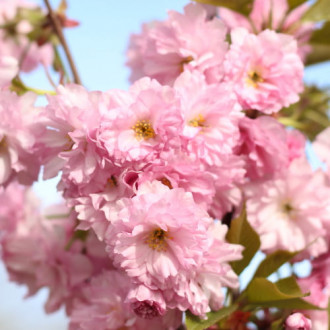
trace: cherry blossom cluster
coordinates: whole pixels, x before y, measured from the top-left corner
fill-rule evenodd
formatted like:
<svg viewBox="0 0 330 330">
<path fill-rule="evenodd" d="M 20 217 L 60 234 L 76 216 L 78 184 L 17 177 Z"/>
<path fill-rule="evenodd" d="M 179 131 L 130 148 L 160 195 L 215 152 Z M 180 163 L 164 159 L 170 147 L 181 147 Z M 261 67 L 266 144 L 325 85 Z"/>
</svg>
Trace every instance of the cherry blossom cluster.
<svg viewBox="0 0 330 330">
<path fill-rule="evenodd" d="M 48 42 L 42 46 L 34 41 L 26 50 L 27 36 L 31 30 L 28 21 L 21 20 L 13 26 L 11 22 L 21 13 L 16 8 L 24 3 L 16 1 L 0 5 L 0 23 L 9 27 L 0 31 L 0 82 L 4 81 L 0 94 L 0 235 L 1 255 L 12 281 L 28 286 L 28 296 L 45 287 L 49 289 L 45 312 L 53 312 L 64 306 L 70 318 L 70 329 L 177 329 L 182 324 L 183 313 L 192 314 L 206 320 L 210 311 L 217 311 L 227 304 L 225 292 L 239 292 L 239 278 L 232 265 L 244 257 L 244 246 L 229 242 L 227 234 L 236 218 L 246 211 L 247 220 L 261 240 L 260 250 L 268 255 L 282 249 L 296 254 L 293 261 L 312 260 L 312 271 L 308 277 L 297 279 L 302 291 L 311 293 L 305 300 L 324 309 L 329 299 L 330 185 L 329 171 L 311 169 L 305 151 L 307 139 L 299 130 L 286 128 L 279 120 L 282 108 L 298 103 L 303 88 L 304 59 L 311 50 L 308 41 L 315 27 L 315 23 L 300 23 L 299 19 L 309 7 L 304 4 L 289 12 L 287 1 L 255 0 L 249 18 L 227 9 L 191 3 L 181 13 L 169 11 L 167 20 L 143 25 L 142 32 L 131 37 L 128 54 L 132 85 L 129 90 L 89 91 L 78 84 L 58 85 L 55 95 L 47 95 L 47 106 L 35 107 L 36 94 L 29 92 L 19 96 L 8 88 L 18 71 L 30 71 L 38 63 L 50 65 L 54 50 Z M 40 172 L 44 180 L 59 176 L 58 190 L 65 201 L 42 212 L 29 186 L 38 179 Z M 286 329 L 327 329 L 327 311 L 308 311 L 296 309 L 284 320 Z M 330 131 L 326 130 L 318 136 L 313 145 L 321 160 L 330 166 Z M 5 36 L 13 27 L 18 36 L 16 44 Z M 23 63 L 18 63 L 24 52 Z"/>
</svg>

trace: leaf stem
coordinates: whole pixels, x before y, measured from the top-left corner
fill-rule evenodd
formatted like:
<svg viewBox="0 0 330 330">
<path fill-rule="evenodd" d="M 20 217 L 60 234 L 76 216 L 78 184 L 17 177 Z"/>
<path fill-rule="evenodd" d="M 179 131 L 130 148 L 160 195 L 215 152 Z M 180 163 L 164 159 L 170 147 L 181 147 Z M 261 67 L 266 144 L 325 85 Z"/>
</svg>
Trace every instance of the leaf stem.
<svg viewBox="0 0 330 330">
<path fill-rule="evenodd" d="M 49 2 L 49 0 L 44 0 L 44 2 L 48 10 L 49 14 L 49 16 L 53 24 L 56 33 L 59 38 L 61 45 L 62 45 L 67 58 L 74 78 L 74 82 L 77 84 L 82 84 L 75 64 L 68 45 L 64 36 L 61 24 L 58 19 L 51 6 Z"/>
</svg>

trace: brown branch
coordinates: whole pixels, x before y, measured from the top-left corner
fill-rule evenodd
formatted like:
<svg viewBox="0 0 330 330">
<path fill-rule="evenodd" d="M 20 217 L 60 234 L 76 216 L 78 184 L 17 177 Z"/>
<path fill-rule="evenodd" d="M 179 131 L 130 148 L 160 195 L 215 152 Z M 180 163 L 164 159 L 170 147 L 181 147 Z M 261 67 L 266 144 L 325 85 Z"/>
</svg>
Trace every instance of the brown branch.
<svg viewBox="0 0 330 330">
<path fill-rule="evenodd" d="M 53 24 L 56 33 L 60 41 L 61 45 L 62 45 L 67 58 L 74 78 L 74 82 L 77 84 L 82 84 L 79 75 L 69 48 L 64 36 L 61 24 L 58 18 L 54 12 L 49 2 L 49 0 L 44 0 L 44 2 L 47 7 L 51 21 Z"/>
</svg>

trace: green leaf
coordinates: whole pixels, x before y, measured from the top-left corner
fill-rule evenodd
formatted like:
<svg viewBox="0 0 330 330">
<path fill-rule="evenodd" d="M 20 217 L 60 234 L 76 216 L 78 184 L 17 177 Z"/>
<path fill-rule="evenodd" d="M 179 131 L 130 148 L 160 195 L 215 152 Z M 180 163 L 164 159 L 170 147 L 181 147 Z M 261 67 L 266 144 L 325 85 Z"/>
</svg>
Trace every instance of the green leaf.
<svg viewBox="0 0 330 330">
<path fill-rule="evenodd" d="M 327 23 L 323 24 L 322 28 L 319 29 L 314 31 L 310 39 L 310 43 L 315 44 L 330 44 L 330 37 L 329 39 L 330 33 L 330 22 L 325 22 Z"/>
<path fill-rule="evenodd" d="M 251 11 L 252 9 L 253 0 L 193 0 L 195 1 L 204 4 L 209 4 L 211 5 L 225 7 L 230 9 L 247 16 Z"/>
<path fill-rule="evenodd" d="M 274 321 L 271 325 L 271 330 L 282 330 L 283 328 L 283 319 L 281 319 Z"/>
<path fill-rule="evenodd" d="M 330 19 L 330 9 L 329 11 L 330 5 L 330 0 L 318 0 L 311 6 L 303 16 L 301 19 L 307 21 L 311 21 L 315 22 L 322 21 L 329 21 Z"/>
<path fill-rule="evenodd" d="M 246 209 L 244 207 L 239 217 L 233 220 L 232 220 L 230 228 L 227 234 L 226 238 L 229 243 L 235 244 L 239 244 L 244 246 L 243 257 L 242 259 L 231 263 L 233 270 L 239 275 L 249 264 L 251 260 L 259 249 L 260 245 L 260 240 L 259 236 L 250 225 L 247 220 Z"/>
<path fill-rule="evenodd" d="M 307 1 L 308 0 L 288 0 L 288 2 L 290 10 L 292 10 L 297 7 L 301 5 L 303 3 Z"/>
<path fill-rule="evenodd" d="M 330 60 L 330 45 L 322 44 L 311 44 L 312 48 L 312 50 L 310 54 L 308 56 L 306 61 L 306 65 L 310 65 L 315 64 L 321 62 Z"/>
<path fill-rule="evenodd" d="M 300 252 L 291 252 L 282 250 L 278 250 L 278 251 L 268 255 L 260 264 L 254 275 L 254 277 L 267 277 L 273 273 L 284 264 L 289 261 Z"/>
<path fill-rule="evenodd" d="M 235 304 L 228 307 L 225 307 L 219 310 L 219 311 L 207 313 L 207 320 L 202 320 L 198 317 L 189 312 L 186 313 L 186 322 L 187 330 L 200 330 L 205 329 L 222 320 L 231 314 L 236 310 L 238 309 L 238 305 L 235 305 Z"/>
<path fill-rule="evenodd" d="M 322 309 L 302 299 L 307 294 L 303 294 L 298 286 L 294 277 L 290 277 L 281 280 L 275 283 L 273 283 L 268 280 L 264 278 L 254 278 L 249 285 L 246 292 L 247 296 L 247 300 L 248 304 L 253 306 L 272 307 L 282 308 L 297 309 L 311 309 L 320 310 Z"/>
</svg>

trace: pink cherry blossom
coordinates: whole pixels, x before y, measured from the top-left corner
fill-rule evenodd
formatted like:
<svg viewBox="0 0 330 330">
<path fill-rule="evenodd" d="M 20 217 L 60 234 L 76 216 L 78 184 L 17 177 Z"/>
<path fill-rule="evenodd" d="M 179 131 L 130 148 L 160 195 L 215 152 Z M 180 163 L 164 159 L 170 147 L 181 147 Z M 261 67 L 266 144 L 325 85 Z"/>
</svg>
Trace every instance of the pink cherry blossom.
<svg viewBox="0 0 330 330">
<path fill-rule="evenodd" d="M 312 325 L 312 324 L 311 320 L 300 313 L 296 313 L 292 314 L 286 319 L 285 324 L 285 329 L 288 330 L 299 330 L 297 329 L 304 330 L 310 330 Z"/>
<path fill-rule="evenodd" d="M 233 154 L 233 147 L 237 144 L 239 137 L 238 120 L 244 116 L 240 111 L 241 109 L 234 94 L 229 85 L 223 84 L 218 84 L 210 85 L 206 84 L 204 76 L 197 72 L 194 73 L 184 72 L 177 80 L 174 85 L 175 90 L 179 92 L 181 103 L 181 109 L 184 121 L 184 126 L 182 136 L 186 148 L 188 153 L 192 157 L 200 160 L 211 166 L 221 166 L 224 161 L 224 155 Z"/>
<path fill-rule="evenodd" d="M 38 140 L 37 131 L 36 127 L 39 120 L 39 115 L 38 111 L 34 106 L 36 96 L 32 93 L 28 93 L 22 96 L 19 96 L 12 92 L 6 91 L 0 91 L 0 115 L 1 119 L 0 126 L 0 185 L 6 185 L 16 178 L 20 183 L 30 185 L 33 181 L 37 180 L 40 166 L 40 160 L 34 154 Z"/>
<path fill-rule="evenodd" d="M 239 123 L 240 133 L 240 140 L 236 148 L 236 154 L 240 156 L 245 160 L 246 164 L 247 177 L 248 177 L 254 180 L 260 178 L 268 178 L 276 176 L 282 169 L 287 167 L 289 163 L 289 144 L 286 130 L 278 121 L 273 118 L 266 116 L 262 116 L 255 119 L 251 119 L 247 117 L 242 118 Z"/>
<path fill-rule="evenodd" d="M 185 70 L 192 71 L 198 71 L 204 74 L 208 82 L 212 82 L 219 81 L 223 75 L 223 65 L 222 65 L 227 48 L 227 44 L 225 40 L 226 30 L 223 23 L 217 18 L 208 19 L 207 11 L 200 4 L 189 4 L 184 9 L 184 15 L 174 11 L 168 11 L 169 18 L 163 22 L 154 22 L 149 25 L 144 25 L 142 33 L 131 37 L 131 43 L 127 53 L 128 57 L 127 65 L 131 67 L 132 71 L 131 80 L 133 81 L 143 76 L 147 76 L 156 79 L 163 84 L 172 85 L 175 79 Z"/>
<path fill-rule="evenodd" d="M 261 240 L 261 249 L 267 253 L 280 249 L 291 251 L 297 251 L 305 249 L 304 253 L 314 257 L 323 253 L 327 250 L 326 237 L 326 226 L 328 226 L 330 215 L 328 206 L 329 204 L 329 189 L 326 185 L 324 173 L 320 171 L 313 173 L 305 158 L 297 159 L 291 163 L 289 168 L 283 173 L 281 177 L 261 183 L 251 184 L 246 190 L 247 200 L 246 204 L 248 219 L 251 224 L 260 236 Z"/>
<path fill-rule="evenodd" d="M 268 28 L 279 32 L 293 35 L 297 40 L 299 48 L 298 51 L 303 61 L 311 50 L 311 47 L 307 44 L 315 27 L 315 24 L 310 22 L 302 21 L 301 18 L 311 5 L 304 3 L 293 10 L 289 11 L 287 0 L 277 0 L 275 4 L 272 0 L 254 0 L 252 10 L 248 18 L 238 13 L 226 8 L 220 8 L 220 14 L 221 18 L 229 29 L 233 29 L 237 27 L 244 27 L 251 32 L 258 33 Z"/>
<path fill-rule="evenodd" d="M 210 310 L 209 300 L 218 302 L 213 306 L 220 306 L 223 298 L 202 292 L 199 286 L 203 285 L 210 290 L 213 277 L 213 286 L 220 288 L 223 283 L 233 287 L 237 285 L 237 278 L 226 262 L 240 258 L 241 247 L 235 247 L 223 242 L 223 236 L 219 239 L 214 237 L 210 229 L 213 222 L 204 209 L 195 204 L 191 194 L 179 188 L 170 189 L 157 180 L 140 186 L 136 196 L 130 199 L 123 199 L 119 202 L 117 220 L 112 222 L 107 231 L 105 239 L 107 250 L 115 265 L 125 270 L 129 277 L 153 290 L 162 290 L 166 305 L 170 308 L 178 308 L 183 311 L 189 308 L 194 314 L 203 315 Z M 209 251 L 212 245 L 214 251 L 223 251 L 214 255 Z M 221 231 L 225 230 L 225 226 L 220 228 Z M 225 253 L 226 248 L 232 251 Z M 224 260 L 222 255 L 228 255 Z M 228 276 L 228 280 L 224 279 Z"/>
<path fill-rule="evenodd" d="M 162 86 L 154 80 L 143 78 L 135 83 L 131 88 L 130 92 L 123 94 L 121 105 L 120 104 L 105 115 L 98 131 L 97 139 L 99 143 L 104 149 L 108 153 L 107 158 L 116 165 L 120 166 L 126 163 L 130 163 L 146 161 L 151 161 L 158 157 L 159 153 L 172 147 L 180 146 L 179 132 L 181 131 L 182 120 L 179 110 L 179 102 L 173 89 L 166 86 Z"/>
<path fill-rule="evenodd" d="M 232 42 L 230 49 L 226 55 L 225 67 L 226 71 L 225 80 L 234 84 L 234 89 L 241 104 L 244 109 L 253 109 L 261 111 L 267 114 L 279 111 L 282 107 L 286 107 L 299 100 L 299 94 L 303 89 L 303 64 L 297 53 L 297 45 L 293 37 L 275 32 L 270 30 L 266 30 L 257 35 L 252 34 L 243 28 L 236 28 L 231 33 Z"/>
</svg>

